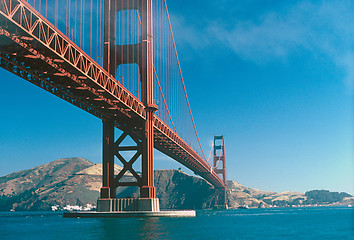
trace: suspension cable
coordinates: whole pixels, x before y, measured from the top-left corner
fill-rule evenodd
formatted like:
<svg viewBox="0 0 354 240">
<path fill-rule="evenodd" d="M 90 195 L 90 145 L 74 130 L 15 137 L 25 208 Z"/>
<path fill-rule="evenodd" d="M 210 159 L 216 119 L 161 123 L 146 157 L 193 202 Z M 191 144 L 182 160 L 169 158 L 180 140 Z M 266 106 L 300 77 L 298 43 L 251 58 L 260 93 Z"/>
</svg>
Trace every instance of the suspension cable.
<svg viewBox="0 0 354 240">
<path fill-rule="evenodd" d="M 211 155 L 214 145 L 212 144 L 209 155 L 207 161 L 208 164 L 211 165 L 209 162 Z"/>
<path fill-rule="evenodd" d="M 179 70 L 181 78 L 186 99 L 193 125 L 195 133 L 197 137 L 198 142 L 205 160 L 206 160 L 206 157 L 203 150 L 197 131 L 195 123 L 193 117 L 190 105 L 188 98 L 184 81 L 180 64 L 177 52 L 177 50 L 172 29 L 169 13 L 167 7 L 167 5 L 166 0 L 164 0 L 165 8 L 167 15 L 170 30 L 176 56 Z"/>
</svg>

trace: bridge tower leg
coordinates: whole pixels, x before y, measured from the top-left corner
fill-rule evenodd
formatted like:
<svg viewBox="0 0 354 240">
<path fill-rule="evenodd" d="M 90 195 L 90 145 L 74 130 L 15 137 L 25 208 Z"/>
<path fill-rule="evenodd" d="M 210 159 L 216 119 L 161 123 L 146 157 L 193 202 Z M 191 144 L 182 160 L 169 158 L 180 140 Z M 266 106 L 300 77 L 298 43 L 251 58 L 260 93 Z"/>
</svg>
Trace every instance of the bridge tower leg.
<svg viewBox="0 0 354 240">
<path fill-rule="evenodd" d="M 98 211 L 126 211 L 128 210 L 159 211 L 159 201 L 156 197 L 156 191 L 154 185 L 154 167 L 153 162 L 154 140 L 154 127 L 153 125 L 154 113 L 158 108 L 153 101 L 153 50 L 152 27 L 152 0 L 104 0 L 104 43 L 103 66 L 110 74 L 115 77 L 117 68 L 121 64 L 129 64 L 134 63 L 138 64 L 140 72 L 141 90 L 141 100 L 145 106 L 146 120 L 142 123 L 134 123 L 136 128 L 141 130 L 142 141 L 137 140 L 134 136 L 130 135 L 133 140 L 137 143 L 137 147 L 128 147 L 127 150 L 138 150 L 135 156 L 127 162 L 118 151 L 123 151 L 125 147 L 119 147 L 120 142 L 130 133 L 124 132 L 120 138 L 115 142 L 114 137 L 114 119 L 103 119 L 103 185 L 101 189 L 101 197 L 98 202 Z M 125 45 L 116 45 L 116 18 L 118 11 L 137 10 L 141 23 L 141 38 L 140 43 Z M 119 186 L 140 186 L 140 199 L 116 199 L 115 190 Z M 119 180 L 128 169 L 138 181 L 127 183 L 120 183 Z M 114 158 L 115 154 L 124 165 L 123 170 L 115 178 L 114 173 Z M 142 175 L 140 176 L 133 170 L 132 165 L 141 154 L 142 158 Z"/>
<path fill-rule="evenodd" d="M 222 179 L 224 183 L 225 187 L 225 188 L 220 189 L 216 189 L 215 196 L 215 207 L 218 208 L 227 208 L 227 193 L 226 195 L 227 188 L 226 167 L 226 163 L 224 139 L 224 135 L 220 135 L 222 136 L 214 136 L 213 143 L 213 164 L 214 170 Z"/>
<path fill-rule="evenodd" d="M 103 120 L 103 162 L 102 166 L 103 170 L 102 181 L 102 185 L 100 197 L 103 199 L 108 199 L 115 198 L 115 187 L 113 186 L 114 180 L 114 148 L 113 150 L 114 142 L 114 121 L 110 119 L 106 119 L 108 120 Z"/>
</svg>

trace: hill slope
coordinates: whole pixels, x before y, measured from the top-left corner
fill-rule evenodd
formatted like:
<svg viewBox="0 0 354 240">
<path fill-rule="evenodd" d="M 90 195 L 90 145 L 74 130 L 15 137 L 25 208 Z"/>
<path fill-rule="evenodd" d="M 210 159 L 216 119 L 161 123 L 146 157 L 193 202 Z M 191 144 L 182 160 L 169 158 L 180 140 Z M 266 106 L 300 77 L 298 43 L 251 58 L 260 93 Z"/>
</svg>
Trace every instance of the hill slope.
<svg viewBox="0 0 354 240">
<path fill-rule="evenodd" d="M 22 210 L 50 210 L 51 206 L 58 205 L 61 207 L 68 205 L 80 205 L 91 204 L 96 205 L 102 183 L 102 165 L 93 163 L 85 159 L 79 158 L 69 158 L 65 159 L 61 159 L 34 168 L 13 173 L 0 178 L 0 211 L 7 211 L 11 209 Z M 157 170 L 155 173 L 155 179 L 157 194 L 160 199 L 161 208 L 203 208 L 211 206 L 214 191 L 211 185 L 202 179 L 190 176 L 178 170 Z M 140 190 L 136 187 L 122 187 L 117 189 L 117 197 L 133 197 L 138 196 Z M 134 179 L 129 172 L 124 177 L 124 181 L 132 180 Z M 115 175 L 123 168 L 115 164 Z"/>
<path fill-rule="evenodd" d="M 77 205 L 82 206 L 89 203 L 95 205 L 98 198 L 100 189 L 102 184 L 102 165 L 93 163 L 83 158 L 67 158 L 57 160 L 34 168 L 13 173 L 0 178 L 0 211 L 9 211 L 10 209 L 23 210 L 50 210 L 51 206 L 58 205 L 61 207 L 68 205 Z M 162 209 L 198 209 L 211 208 L 214 203 L 214 188 L 206 181 L 198 177 L 190 176 L 179 170 L 155 170 L 155 183 L 157 195 L 160 200 L 160 205 Z M 308 196 L 302 193 L 290 192 L 277 193 L 248 188 L 234 181 L 229 181 L 227 199 L 230 208 L 237 208 L 246 205 L 253 207 L 276 205 L 280 206 L 305 203 Z M 122 187 L 117 189 L 117 197 L 137 197 L 140 190 L 136 187 Z M 353 196 L 342 194 L 346 203 L 353 202 Z M 123 180 L 125 181 L 134 179 L 131 174 L 126 174 Z M 115 175 L 123 168 L 115 164 Z M 312 203 L 315 201 L 311 198 Z"/>
</svg>

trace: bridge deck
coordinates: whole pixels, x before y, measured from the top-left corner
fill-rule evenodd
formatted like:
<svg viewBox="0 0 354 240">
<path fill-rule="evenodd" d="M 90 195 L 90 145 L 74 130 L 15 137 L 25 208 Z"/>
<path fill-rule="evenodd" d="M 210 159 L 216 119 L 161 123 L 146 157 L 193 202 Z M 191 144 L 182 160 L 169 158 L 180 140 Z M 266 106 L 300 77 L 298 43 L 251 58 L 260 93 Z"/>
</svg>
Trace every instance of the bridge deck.
<svg viewBox="0 0 354 240">
<path fill-rule="evenodd" d="M 140 137 L 143 121 L 145 117 L 145 109 L 143 103 L 103 69 L 68 38 L 50 23 L 27 3 L 19 0 L 0 0 L 0 66 L 51 93 L 102 119 L 107 118 L 114 119 L 118 128 Z M 155 137 L 155 148 L 182 164 L 196 173 L 218 188 L 224 188 L 224 184 L 217 174 L 211 170 L 210 166 L 175 132 L 155 115 L 154 121 Z"/>
</svg>

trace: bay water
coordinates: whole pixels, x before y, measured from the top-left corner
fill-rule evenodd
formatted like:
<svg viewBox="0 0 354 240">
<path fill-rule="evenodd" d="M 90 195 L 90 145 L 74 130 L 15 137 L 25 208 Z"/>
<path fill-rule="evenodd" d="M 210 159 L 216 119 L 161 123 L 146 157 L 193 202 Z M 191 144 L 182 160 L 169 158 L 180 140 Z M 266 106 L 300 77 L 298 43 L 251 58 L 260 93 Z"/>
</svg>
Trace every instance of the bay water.
<svg viewBox="0 0 354 240">
<path fill-rule="evenodd" d="M 70 240 L 83 239 L 87 240 L 96 239 L 202 239 L 291 239 L 325 239 L 332 240 L 336 239 L 345 240 L 354 239 L 354 208 L 346 207 L 313 207 L 309 208 L 283 208 L 259 209 L 213 210 L 205 210 L 197 211 L 197 216 L 193 218 L 119 218 L 111 219 L 63 218 L 62 212 L 0 212 L 0 239 L 14 240 L 19 239 L 61 239 Z"/>
</svg>

